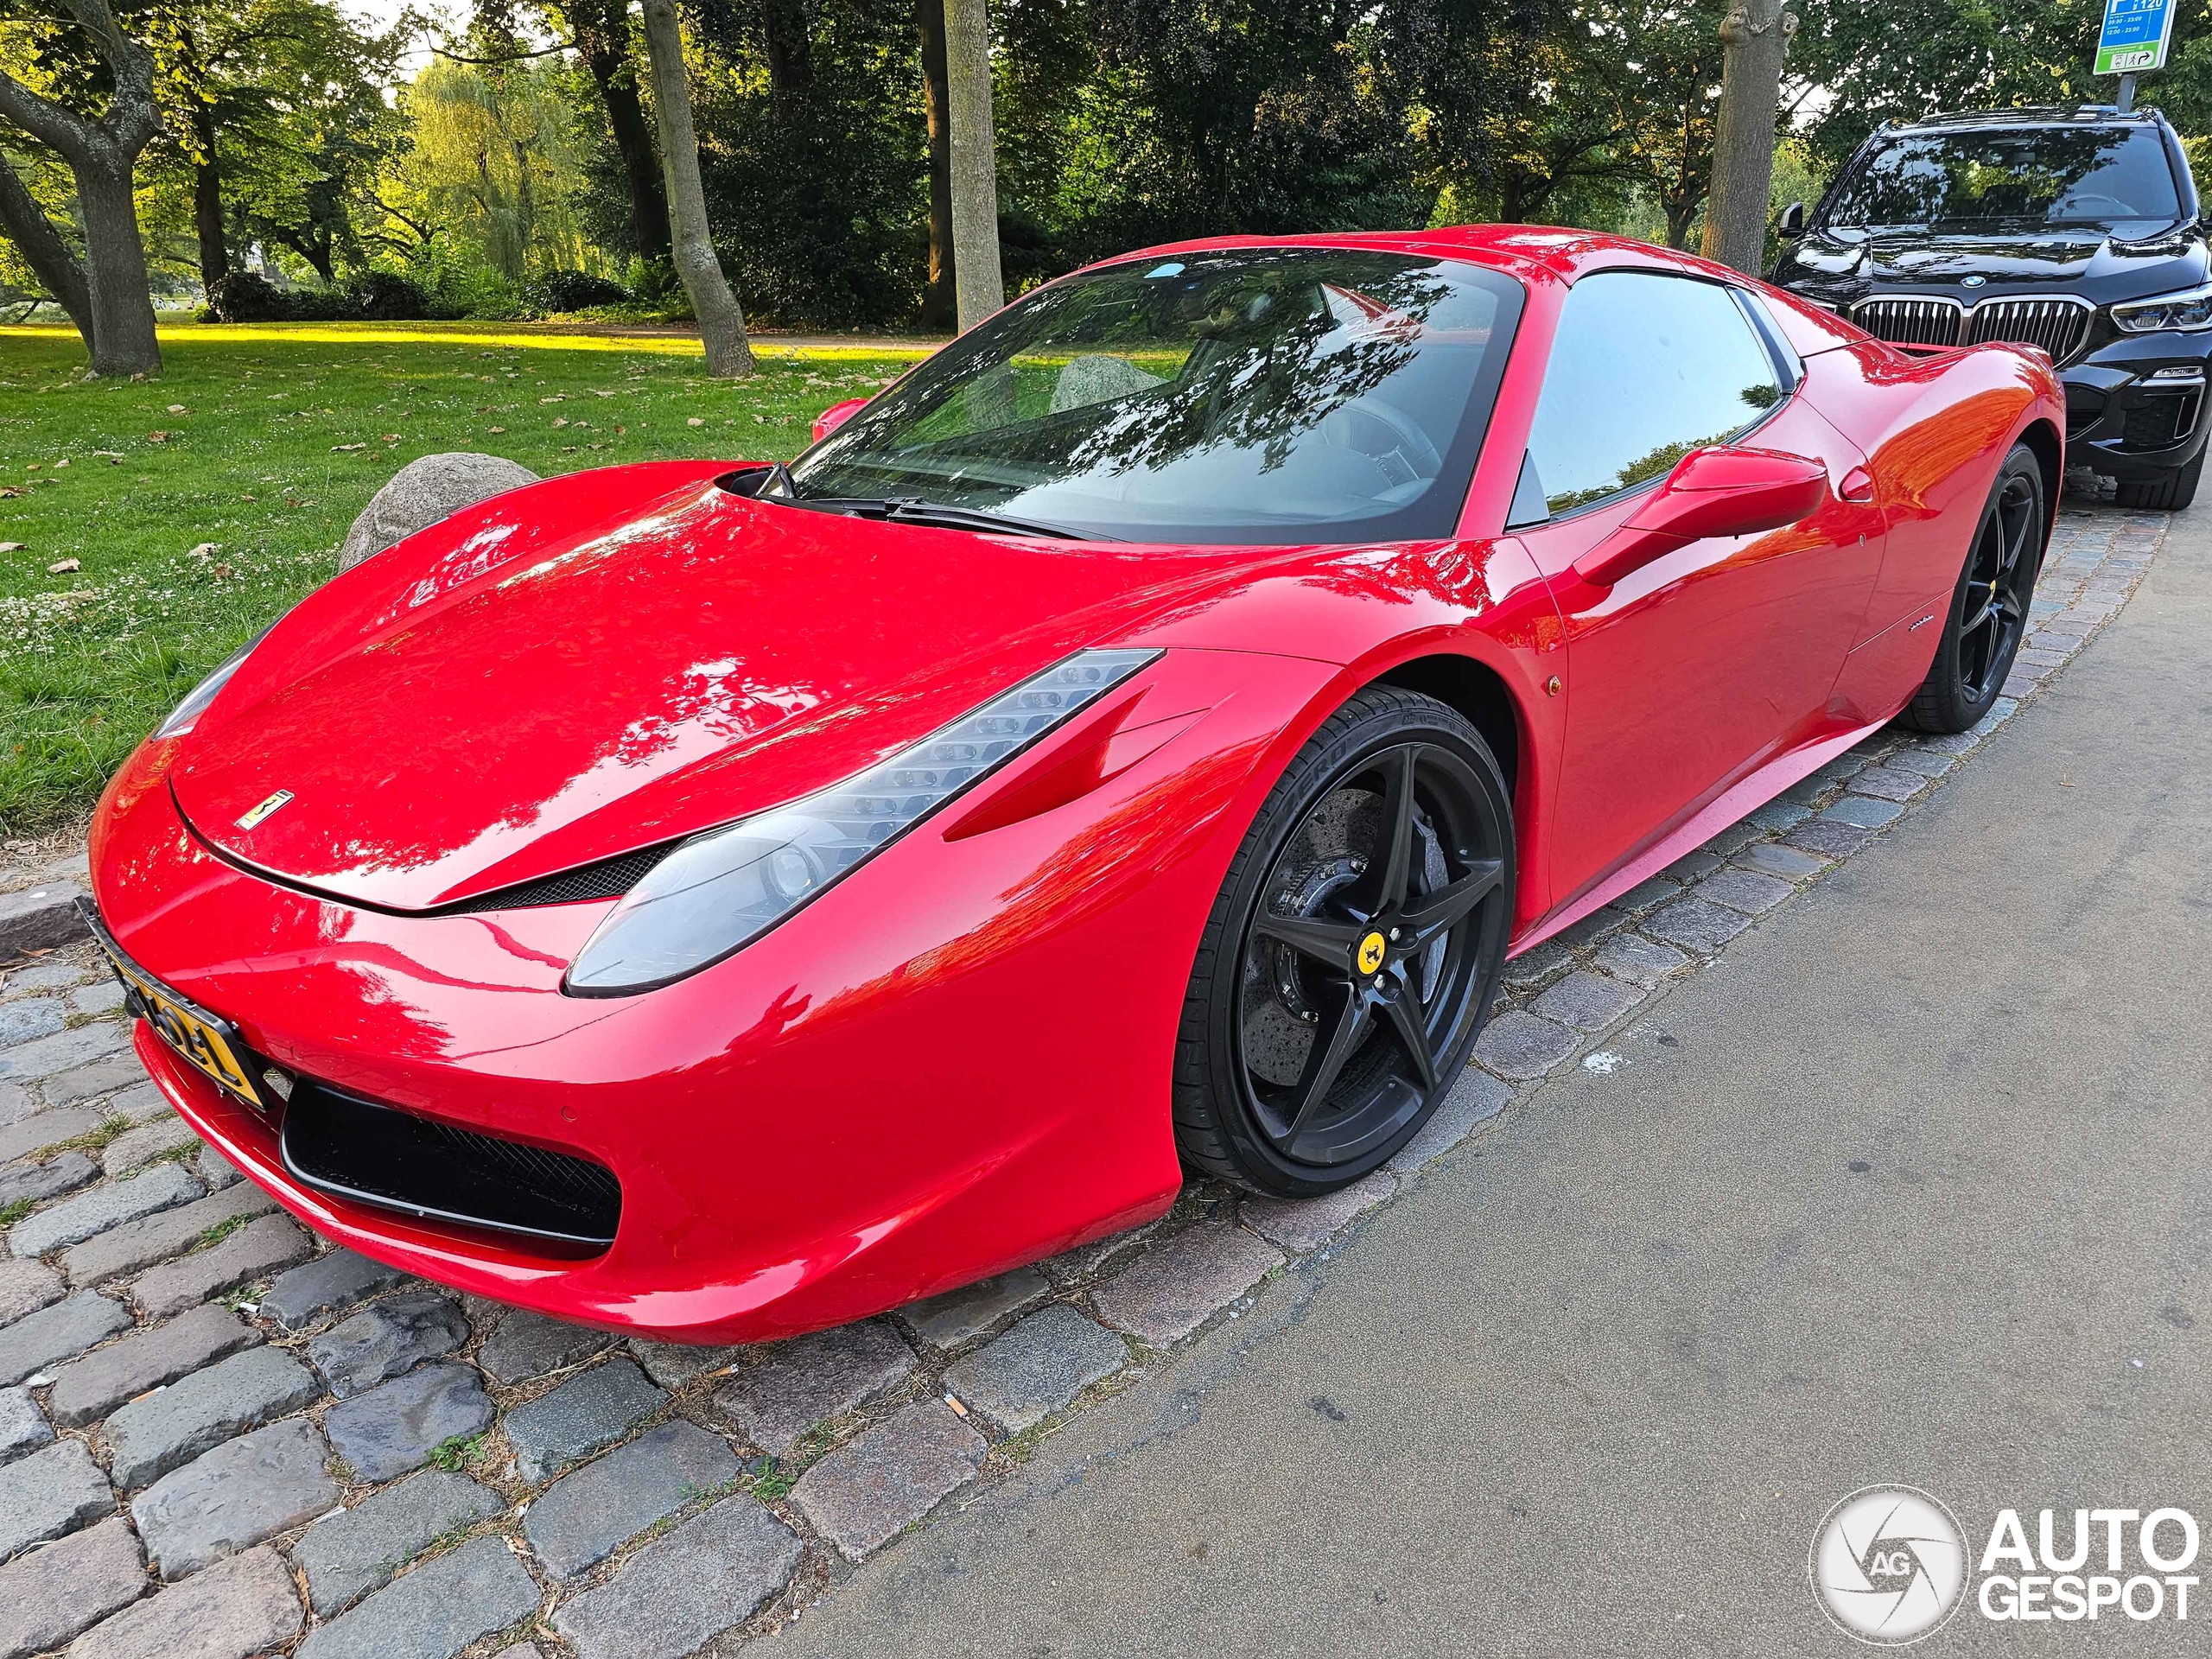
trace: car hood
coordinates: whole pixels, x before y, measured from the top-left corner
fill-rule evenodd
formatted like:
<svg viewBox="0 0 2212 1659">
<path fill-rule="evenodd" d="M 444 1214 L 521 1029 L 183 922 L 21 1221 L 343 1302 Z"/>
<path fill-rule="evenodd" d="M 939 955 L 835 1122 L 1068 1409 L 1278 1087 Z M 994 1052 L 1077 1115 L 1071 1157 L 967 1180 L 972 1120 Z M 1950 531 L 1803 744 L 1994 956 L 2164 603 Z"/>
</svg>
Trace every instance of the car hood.
<svg viewBox="0 0 2212 1659">
<path fill-rule="evenodd" d="M 2046 294 L 2076 294 L 2101 305 L 2188 288 L 2205 280 L 2207 260 L 2202 240 L 2192 234 L 2174 232 L 2142 240 L 2125 240 L 2101 228 L 2056 226 L 2018 231 L 1936 235 L 1878 230 L 1859 243 L 1825 235 L 1808 237 L 1785 262 L 1784 285 L 1826 288 L 1842 281 L 1856 293 L 1938 293 L 1968 302 L 1999 296 L 2028 298 Z M 1963 280 L 1971 275 L 1985 280 L 1971 287 Z"/>
<path fill-rule="evenodd" d="M 402 912 L 429 909 L 746 816 L 851 775 L 1074 650 L 1105 640 L 1217 575 L 1281 553 L 1066 543 L 868 522 L 744 499 L 695 474 L 672 487 L 666 467 L 576 475 L 503 497 L 432 527 L 313 594 L 276 627 L 177 747 L 169 778 L 179 808 L 200 836 L 239 863 L 347 900 Z"/>
</svg>

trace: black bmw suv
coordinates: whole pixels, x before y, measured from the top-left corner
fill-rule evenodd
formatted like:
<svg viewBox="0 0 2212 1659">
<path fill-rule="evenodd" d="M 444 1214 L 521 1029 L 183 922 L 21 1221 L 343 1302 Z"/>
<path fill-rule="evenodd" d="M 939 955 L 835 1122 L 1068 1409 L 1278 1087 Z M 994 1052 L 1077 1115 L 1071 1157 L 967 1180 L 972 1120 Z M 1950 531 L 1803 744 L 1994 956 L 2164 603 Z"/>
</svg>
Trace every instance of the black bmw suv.
<svg viewBox="0 0 2212 1659">
<path fill-rule="evenodd" d="M 1793 203 L 1779 224 L 1787 243 L 1771 280 L 1885 340 L 1910 345 L 1950 346 L 2001 340 L 2036 345 L 2050 354 L 2067 389 L 2069 461 L 2116 478 L 2122 505 L 2178 509 L 2192 500 L 2204 461 L 2206 365 L 2212 353 L 2212 270 L 2196 186 L 2177 136 L 2158 111 L 2088 107 L 1959 114 L 1880 128 L 1850 160 L 1810 216 Z"/>
</svg>

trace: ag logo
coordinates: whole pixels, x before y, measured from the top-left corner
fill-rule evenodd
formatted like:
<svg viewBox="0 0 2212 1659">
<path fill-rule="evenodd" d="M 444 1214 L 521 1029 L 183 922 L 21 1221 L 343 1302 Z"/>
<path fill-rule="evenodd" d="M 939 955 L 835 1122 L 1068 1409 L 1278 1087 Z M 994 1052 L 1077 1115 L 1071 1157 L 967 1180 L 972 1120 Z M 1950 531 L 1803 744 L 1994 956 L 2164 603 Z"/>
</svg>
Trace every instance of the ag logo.
<svg viewBox="0 0 2212 1659">
<path fill-rule="evenodd" d="M 1845 1498 L 1829 1511 L 1816 1531 L 1809 1564 L 1810 1580 L 1817 1599 L 1833 1623 L 1856 1639 L 1878 1646 L 1906 1646 L 1935 1631 L 1952 1616 L 1962 1598 L 1967 1575 L 1966 1551 L 1961 1528 L 1941 1502 L 1916 1488 L 1867 1487 Z"/>
</svg>

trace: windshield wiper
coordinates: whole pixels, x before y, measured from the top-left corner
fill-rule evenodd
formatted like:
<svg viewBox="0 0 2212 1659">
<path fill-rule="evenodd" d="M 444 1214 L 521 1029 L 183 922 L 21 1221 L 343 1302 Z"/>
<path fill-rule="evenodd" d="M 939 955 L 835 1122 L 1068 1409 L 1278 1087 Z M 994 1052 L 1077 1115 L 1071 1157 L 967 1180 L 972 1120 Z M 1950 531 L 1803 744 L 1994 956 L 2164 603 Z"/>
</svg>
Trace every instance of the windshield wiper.
<svg viewBox="0 0 2212 1659">
<path fill-rule="evenodd" d="M 797 494 L 795 487 L 790 496 L 775 498 L 804 508 L 896 522 L 1076 540 L 1112 539 L 1058 525 L 916 498 L 823 497 Z"/>
</svg>

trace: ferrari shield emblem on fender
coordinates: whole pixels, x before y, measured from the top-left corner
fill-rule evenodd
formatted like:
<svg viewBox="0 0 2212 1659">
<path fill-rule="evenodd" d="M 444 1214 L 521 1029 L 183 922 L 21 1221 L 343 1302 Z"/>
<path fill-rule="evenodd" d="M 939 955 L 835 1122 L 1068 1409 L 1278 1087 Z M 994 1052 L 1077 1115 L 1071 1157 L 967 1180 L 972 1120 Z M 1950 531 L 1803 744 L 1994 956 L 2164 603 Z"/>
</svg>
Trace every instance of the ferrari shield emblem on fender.
<svg viewBox="0 0 2212 1659">
<path fill-rule="evenodd" d="M 251 830 L 295 798 L 291 791 L 279 789 L 235 820 L 235 826 L 241 830 Z"/>
</svg>

